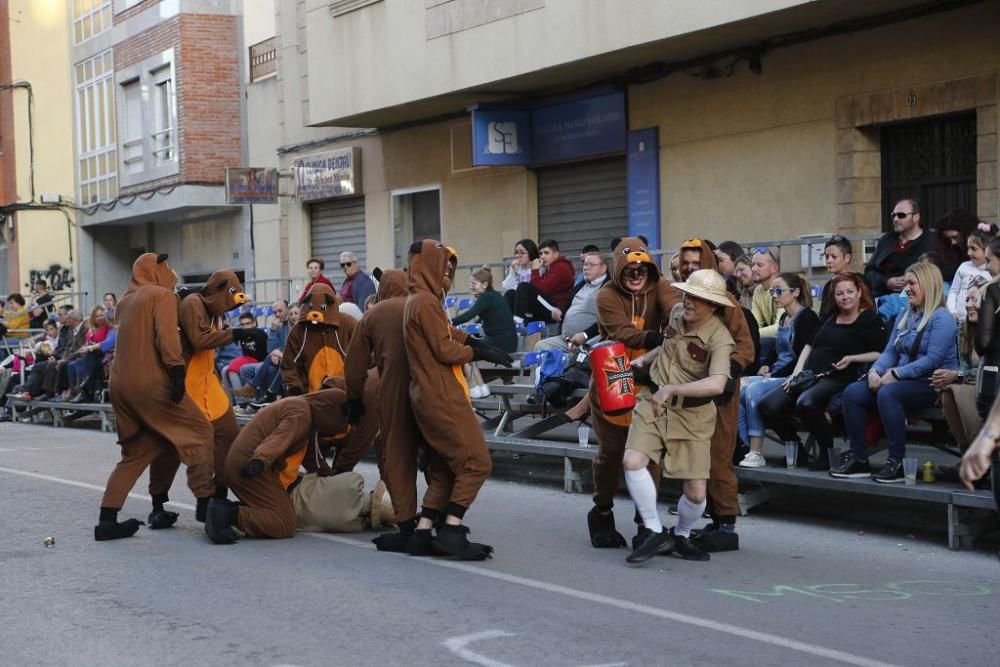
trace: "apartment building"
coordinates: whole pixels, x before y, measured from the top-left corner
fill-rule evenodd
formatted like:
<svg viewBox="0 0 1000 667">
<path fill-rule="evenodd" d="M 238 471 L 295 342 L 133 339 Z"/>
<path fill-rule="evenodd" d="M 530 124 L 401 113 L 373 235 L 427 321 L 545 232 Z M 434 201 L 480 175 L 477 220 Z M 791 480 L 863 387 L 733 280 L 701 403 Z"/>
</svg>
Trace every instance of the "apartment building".
<svg viewBox="0 0 1000 667">
<path fill-rule="evenodd" d="M 244 207 L 226 205 L 225 168 L 244 164 L 244 114 L 241 91 L 242 3 L 237 0 L 76 0 L 71 23 L 71 73 L 74 104 L 73 139 L 77 185 L 80 275 L 86 289 L 93 294 L 122 289 L 127 283 L 132 263 L 142 251 L 169 252 L 172 264 L 184 281 L 197 282 L 221 267 L 252 272 L 249 215 Z"/>
<path fill-rule="evenodd" d="M 288 190 L 267 228 L 275 240 L 271 266 L 294 270 L 330 238 L 365 247 L 369 265 L 398 264 L 410 239 L 438 235 L 460 249 L 463 264 L 498 259 L 521 237 L 559 239 L 568 252 L 626 233 L 646 233 L 654 246 L 673 247 L 692 235 L 749 242 L 828 233 L 878 233 L 897 197 L 917 196 L 931 221 L 952 208 L 966 208 L 997 222 L 997 71 L 1000 67 L 1000 3 L 957 0 L 770 0 L 707 2 L 698 0 L 291 0 L 276 4 L 275 43 L 279 124 L 278 165 L 290 176 L 351 159 L 345 189 Z M 799 253 L 788 253 L 786 266 L 796 266 Z"/>
</svg>

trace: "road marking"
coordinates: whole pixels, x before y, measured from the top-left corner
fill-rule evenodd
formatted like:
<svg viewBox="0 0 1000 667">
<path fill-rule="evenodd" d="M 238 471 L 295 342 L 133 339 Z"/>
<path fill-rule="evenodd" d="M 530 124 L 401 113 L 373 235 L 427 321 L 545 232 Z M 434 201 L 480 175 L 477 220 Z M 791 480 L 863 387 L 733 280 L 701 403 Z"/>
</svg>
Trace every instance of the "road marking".
<svg viewBox="0 0 1000 667">
<path fill-rule="evenodd" d="M 467 647 L 470 643 L 490 639 L 515 636 L 511 633 L 500 630 L 487 630 L 478 633 L 451 638 L 443 642 L 446 648 L 459 657 L 468 662 L 486 667 L 515 667 L 512 665 L 494 660 L 473 651 Z"/>
<path fill-rule="evenodd" d="M 492 570 L 462 562 L 430 558 L 421 558 L 416 561 L 504 582 L 650 616 L 807 654 L 861 667 L 896 667 L 895 665 L 842 651 L 823 647 L 744 627 L 671 611 L 665 609 L 520 576 Z M 22 470 L 0 467 L 0 471 L 36 479 L 103 492 L 105 487 Z M 310 536 L 355 547 L 375 549 L 373 544 L 333 534 L 303 533 Z M 195 509 L 191 504 L 170 502 L 174 506 L 189 510 Z M 129 493 L 130 497 L 149 500 L 148 495 Z M 386 554 L 392 555 L 413 559 L 405 554 Z"/>
</svg>

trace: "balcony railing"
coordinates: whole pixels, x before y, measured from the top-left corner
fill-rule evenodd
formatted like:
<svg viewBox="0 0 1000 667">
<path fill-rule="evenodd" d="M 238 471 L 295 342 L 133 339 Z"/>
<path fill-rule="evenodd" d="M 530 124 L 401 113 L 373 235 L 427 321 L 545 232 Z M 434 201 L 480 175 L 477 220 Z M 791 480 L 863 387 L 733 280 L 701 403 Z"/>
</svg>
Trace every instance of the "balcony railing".
<svg viewBox="0 0 1000 667">
<path fill-rule="evenodd" d="M 276 39 L 273 37 L 262 41 L 249 47 L 250 75 L 251 82 L 262 78 L 276 72 L 277 61 L 276 56 Z"/>
</svg>

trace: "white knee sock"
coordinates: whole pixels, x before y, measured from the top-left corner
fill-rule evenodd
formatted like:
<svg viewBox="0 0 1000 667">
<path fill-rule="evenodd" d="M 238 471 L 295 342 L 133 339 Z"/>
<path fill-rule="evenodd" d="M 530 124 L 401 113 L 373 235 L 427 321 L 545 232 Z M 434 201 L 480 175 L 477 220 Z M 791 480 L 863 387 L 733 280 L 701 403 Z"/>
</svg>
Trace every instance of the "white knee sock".
<svg viewBox="0 0 1000 667">
<path fill-rule="evenodd" d="M 663 528 L 656 508 L 657 494 L 656 487 L 648 471 L 644 468 L 639 470 L 625 470 L 625 478 L 629 492 L 646 527 L 656 533 L 662 532 Z"/>
<path fill-rule="evenodd" d="M 689 537 L 691 530 L 702 515 L 706 507 L 706 501 L 704 500 L 698 504 L 692 504 L 684 494 L 678 501 L 678 517 L 674 533 L 680 536 Z"/>
</svg>

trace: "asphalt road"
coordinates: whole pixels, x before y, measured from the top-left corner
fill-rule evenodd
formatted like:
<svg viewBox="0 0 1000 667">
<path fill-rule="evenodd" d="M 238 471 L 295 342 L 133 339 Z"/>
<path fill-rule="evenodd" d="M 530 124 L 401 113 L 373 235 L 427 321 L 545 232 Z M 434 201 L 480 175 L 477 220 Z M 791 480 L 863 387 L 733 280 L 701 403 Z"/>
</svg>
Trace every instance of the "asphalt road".
<svg viewBox="0 0 1000 667">
<path fill-rule="evenodd" d="M 887 528 L 859 529 L 855 522 L 762 513 L 739 521 L 743 549 L 696 564 L 662 556 L 641 567 L 625 566 L 625 552 L 591 549 L 584 522 L 590 498 L 542 486 L 497 480 L 488 483 L 468 518 L 475 540 L 495 545 L 495 559 L 474 564 L 376 553 L 367 535 L 301 535 L 285 541 L 246 540 L 235 546 L 210 545 L 193 517 L 192 500 L 180 476 L 173 492 L 183 514 L 177 528 L 109 543 L 94 543 L 92 531 L 105 478 L 118 457 L 113 435 L 86 430 L 3 424 L 0 432 L 0 665 L 484 665 L 492 667 L 539 665 L 998 665 L 1000 566 L 993 551 L 948 552 L 941 539 Z M 630 538 L 632 503 L 623 498 L 616 507 L 618 524 Z M 148 499 L 130 498 L 121 516 L 145 517 Z M 361 470 L 371 482 L 374 467 L 364 465 Z M 42 546 L 47 535 L 56 538 L 53 548 Z"/>
</svg>

